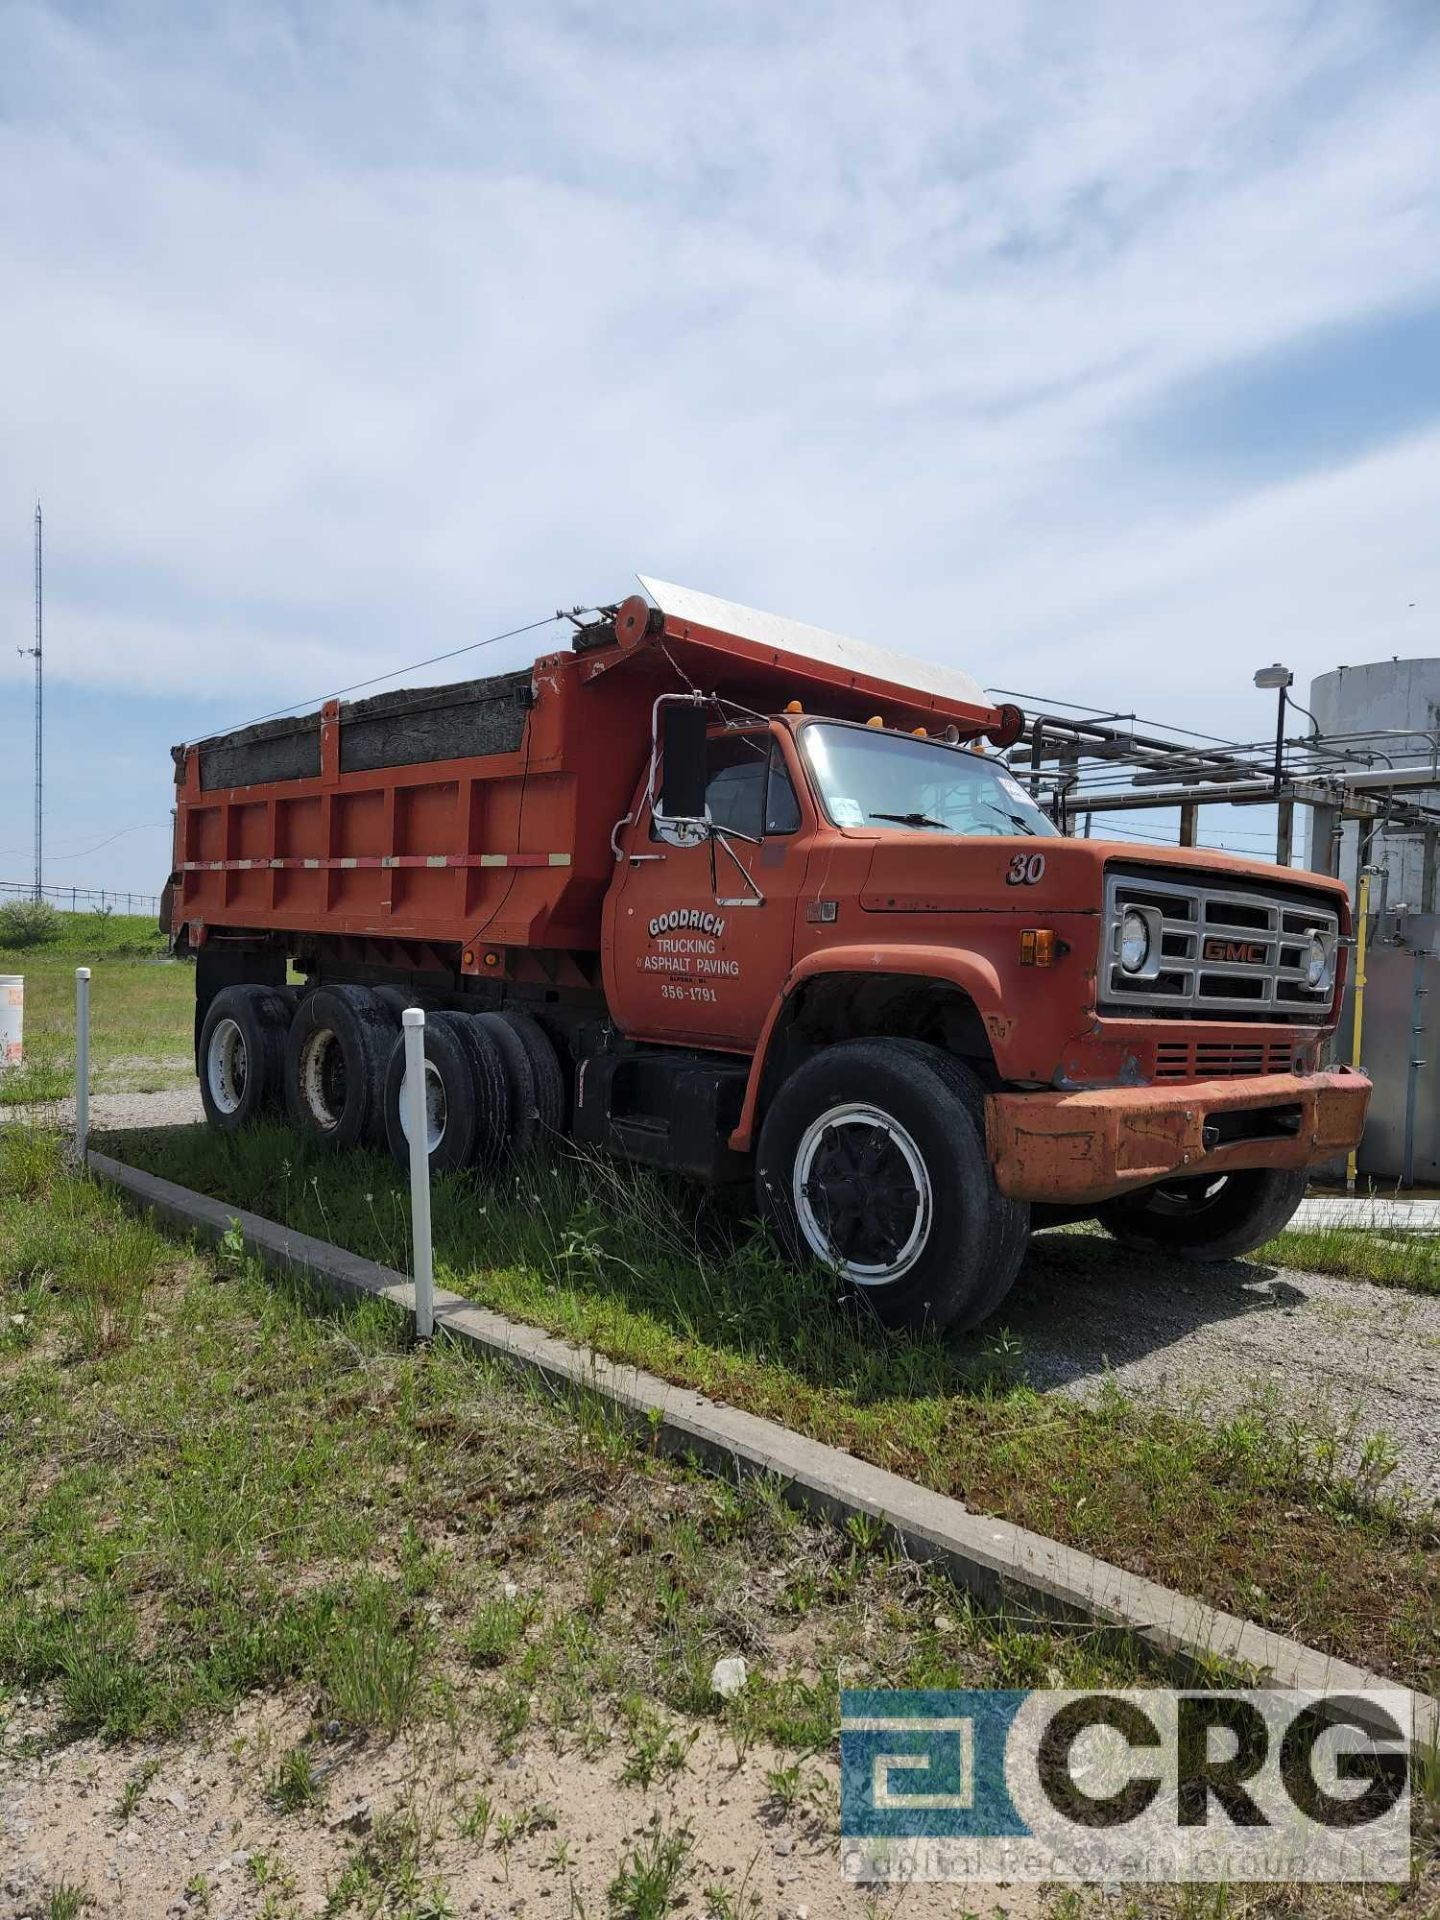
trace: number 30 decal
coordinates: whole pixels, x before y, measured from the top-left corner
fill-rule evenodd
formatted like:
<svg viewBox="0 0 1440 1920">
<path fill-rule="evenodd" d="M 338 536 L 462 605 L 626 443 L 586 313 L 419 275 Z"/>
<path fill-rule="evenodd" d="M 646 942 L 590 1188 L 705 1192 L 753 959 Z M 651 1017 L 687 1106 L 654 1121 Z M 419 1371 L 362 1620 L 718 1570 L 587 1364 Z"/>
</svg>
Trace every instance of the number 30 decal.
<svg viewBox="0 0 1440 1920">
<path fill-rule="evenodd" d="M 1007 885 L 1035 885 L 1044 875 L 1046 863 L 1045 854 L 1039 852 L 1028 854 L 1020 853 L 1013 856 L 1006 875 Z"/>
</svg>

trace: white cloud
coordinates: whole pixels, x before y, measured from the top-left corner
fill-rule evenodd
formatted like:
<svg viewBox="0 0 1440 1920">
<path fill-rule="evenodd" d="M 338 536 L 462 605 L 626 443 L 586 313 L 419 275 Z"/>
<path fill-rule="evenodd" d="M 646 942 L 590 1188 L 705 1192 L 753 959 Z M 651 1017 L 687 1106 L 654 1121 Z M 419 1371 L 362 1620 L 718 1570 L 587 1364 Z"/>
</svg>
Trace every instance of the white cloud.
<svg viewBox="0 0 1440 1920">
<path fill-rule="evenodd" d="M 1121 0 L 1096 8 L 646 6 L 386 7 L 353 3 L 299 13 L 273 4 L 84 15 L 14 3 L 1 14 L 10 78 L 0 82 L 0 397 L 0 605 L 24 606 L 29 502 L 40 487 L 52 525 L 51 672 L 184 695 L 229 690 L 265 706 L 493 631 L 578 596 L 622 592 L 636 567 L 927 651 L 959 650 L 984 678 L 1175 713 L 1238 674 L 1240 726 L 1250 659 L 1280 631 L 1305 635 L 1321 666 L 1395 633 L 1390 601 L 1435 599 L 1433 443 L 1425 441 L 1284 487 L 1195 506 L 1117 435 L 1176 381 L 1434 292 L 1440 241 L 1437 36 L 1406 8 L 1239 1 L 1180 13 Z M 23 664 L 0 653 L 0 679 L 22 689 Z"/>
</svg>

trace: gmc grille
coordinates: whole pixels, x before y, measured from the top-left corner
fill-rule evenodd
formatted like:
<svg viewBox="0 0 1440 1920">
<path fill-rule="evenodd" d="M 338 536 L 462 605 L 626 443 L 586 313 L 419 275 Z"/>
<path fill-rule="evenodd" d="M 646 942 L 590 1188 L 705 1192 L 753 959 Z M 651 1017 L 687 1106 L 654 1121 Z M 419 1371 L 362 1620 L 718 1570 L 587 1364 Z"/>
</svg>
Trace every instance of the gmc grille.
<svg viewBox="0 0 1440 1920">
<path fill-rule="evenodd" d="M 1332 988 L 1317 993 L 1307 987 L 1305 973 L 1311 936 L 1317 932 L 1333 947 L 1338 939 L 1338 916 L 1333 907 L 1293 893 L 1202 884 L 1145 873 L 1111 871 L 1106 876 L 1106 927 L 1100 1010 L 1188 1018 L 1219 1016 L 1315 1023 L 1327 1014 Z M 1152 945 L 1146 964 L 1137 975 L 1123 972 L 1119 957 L 1121 919 L 1130 906 L 1139 909 L 1152 927 Z"/>
</svg>

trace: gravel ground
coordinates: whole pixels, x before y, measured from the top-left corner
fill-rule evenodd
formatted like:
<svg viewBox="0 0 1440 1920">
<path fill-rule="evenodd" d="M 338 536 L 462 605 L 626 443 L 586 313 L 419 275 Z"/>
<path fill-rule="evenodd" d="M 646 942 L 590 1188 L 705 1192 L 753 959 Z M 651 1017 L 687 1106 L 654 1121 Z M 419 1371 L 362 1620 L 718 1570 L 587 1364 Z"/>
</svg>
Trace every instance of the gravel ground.
<svg viewBox="0 0 1440 1920">
<path fill-rule="evenodd" d="M 1387 1434 L 1399 1454 L 1392 1489 L 1402 1483 L 1424 1501 L 1440 1501 L 1440 1299 L 1326 1276 L 1235 1261 L 1209 1270 L 1134 1256 L 1098 1234 L 1057 1230 L 1039 1235 L 1013 1292 L 981 1339 L 1003 1325 L 1021 1342 L 1021 1368 L 1036 1387 L 1084 1398 L 1099 1391 L 1107 1379 L 1138 1395 L 1222 1415 L 1263 1401 L 1278 1423 L 1292 1418 L 1338 1434 L 1351 1461 L 1370 1434 Z M 98 1129 L 193 1124 L 204 1117 L 197 1088 L 169 1092 L 98 1095 L 91 1099 L 91 1124 Z M 0 1118 L 73 1122 L 73 1100 L 33 1109 L 0 1109 Z"/>
<path fill-rule="evenodd" d="M 1440 1501 L 1440 1298 L 1238 1260 L 1208 1270 L 1129 1254 L 1102 1236 L 1060 1230 L 1039 1235 L 1014 1290 L 997 1317 L 1022 1343 L 1021 1367 L 1036 1386 L 1082 1397 L 1096 1393 L 1108 1377 L 1130 1393 L 1225 1413 L 1262 1401 L 1278 1424 L 1291 1418 L 1338 1433 L 1352 1461 L 1369 1434 L 1387 1433 L 1399 1454 L 1390 1489 L 1402 1482 L 1422 1501 Z"/>
<path fill-rule="evenodd" d="M 119 1129 L 201 1124 L 204 1114 L 197 1085 L 180 1089 L 148 1093 L 93 1094 L 90 1100 L 90 1122 L 92 1129 Z M 73 1098 L 30 1106 L 0 1107 L 0 1123 L 37 1121 L 71 1128 L 75 1118 L 75 1103 Z"/>
</svg>

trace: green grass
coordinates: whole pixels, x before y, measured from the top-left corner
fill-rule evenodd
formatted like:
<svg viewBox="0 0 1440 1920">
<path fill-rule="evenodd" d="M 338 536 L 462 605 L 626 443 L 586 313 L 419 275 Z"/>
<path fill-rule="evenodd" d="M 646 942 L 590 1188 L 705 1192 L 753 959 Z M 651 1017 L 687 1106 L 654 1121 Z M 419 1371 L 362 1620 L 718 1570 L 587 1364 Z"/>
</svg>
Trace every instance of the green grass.
<svg viewBox="0 0 1440 1920">
<path fill-rule="evenodd" d="M 632 1769 L 657 1781 L 683 1767 L 696 1718 L 717 1718 L 738 1745 L 834 1747 L 840 1685 L 1007 1684 L 1054 1674 L 1077 1686 L 1132 1681 L 1142 1666 L 1124 1637 L 983 1614 L 933 1575 L 791 1512 L 769 1485 L 737 1488 L 653 1456 L 591 1395 L 561 1399 L 451 1348 L 413 1349 L 403 1316 L 380 1301 L 342 1309 L 265 1281 L 251 1264 L 198 1255 L 127 1214 L 112 1194 L 63 1172 L 58 1139 L 14 1126 L 0 1134 L 0 1687 L 44 1691 L 59 1707 L 65 1737 L 158 1738 L 267 1690 L 307 1701 L 312 1729 L 287 1755 L 257 1755 L 265 1794 L 276 1807 L 303 1811 L 326 1792 L 312 1742 L 351 1743 L 431 1722 L 477 1720 L 505 1747 L 540 1737 L 584 1755 L 617 1738 Z M 420 1870 L 404 1835 L 377 1828 L 355 1859 L 356 1903 Z M 744 1647 L 755 1677 L 741 1699 L 722 1703 L 708 1685 L 715 1658 Z M 150 1783 L 143 1767 L 131 1774 L 115 1814 L 128 1819 Z M 635 1860 L 637 1901 L 658 1858 Z"/>
<path fill-rule="evenodd" d="M 148 915 L 124 915 L 112 912 L 56 912 L 53 922 L 54 933 L 40 944 L 0 955 L 8 960 L 41 958 L 70 959 L 73 964 L 86 964 L 98 958 L 163 958 L 168 945 L 154 918 Z"/>
<path fill-rule="evenodd" d="M 1385 1498 L 1392 1459 L 1382 1444 L 1352 1461 L 1338 1438 L 1261 1408 L 1214 1425 L 1178 1416 L 1108 1390 L 1093 1405 L 1041 1394 L 1015 1379 L 1010 1342 L 992 1327 L 958 1343 L 889 1333 L 832 1298 L 823 1275 L 793 1273 L 731 1204 L 602 1162 L 572 1159 L 478 1187 L 459 1177 L 437 1182 L 433 1198 L 438 1280 L 466 1296 L 877 1462 L 910 1478 L 1338 1654 L 1433 1690 L 1440 1667 L 1440 1544 L 1434 1516 L 1415 1516 Z M 119 1139 L 120 1156 L 203 1191 L 404 1268 L 408 1230 L 404 1181 L 386 1158 L 309 1156 L 289 1131 L 274 1126 L 232 1138 L 196 1128 Z M 822 1566 L 796 1565 L 783 1596 L 799 1615 L 824 1599 L 830 1574 Z M 811 1709 L 800 1695 L 774 1702 L 774 1715 L 798 1729 Z"/>
<path fill-rule="evenodd" d="M 60 915 L 61 938 L 42 947 L 0 952 L 0 971 L 25 977 L 25 1054 L 23 1068 L 0 1073 L 0 1107 L 54 1100 L 74 1094 L 75 967 L 91 965 L 91 1034 L 92 1090 L 102 1092 L 156 1091 L 194 1083 L 191 1044 L 195 976 L 189 963 L 168 960 L 163 939 L 149 919 L 93 915 Z"/>
<path fill-rule="evenodd" d="M 1258 1251 L 1253 1258 L 1300 1270 L 1327 1274 L 1420 1293 L 1440 1293 L 1440 1235 L 1407 1232 L 1402 1229 L 1324 1227 L 1287 1231 Z"/>
</svg>

